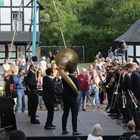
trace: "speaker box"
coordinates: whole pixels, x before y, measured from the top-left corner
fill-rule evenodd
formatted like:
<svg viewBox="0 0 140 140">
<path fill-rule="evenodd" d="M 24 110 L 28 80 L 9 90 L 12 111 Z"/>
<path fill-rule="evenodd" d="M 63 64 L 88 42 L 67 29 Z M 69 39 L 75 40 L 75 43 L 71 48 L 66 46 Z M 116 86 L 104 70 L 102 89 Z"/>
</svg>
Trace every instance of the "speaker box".
<svg viewBox="0 0 140 140">
<path fill-rule="evenodd" d="M 32 60 L 33 62 L 37 62 L 37 56 L 32 56 Z"/>
</svg>

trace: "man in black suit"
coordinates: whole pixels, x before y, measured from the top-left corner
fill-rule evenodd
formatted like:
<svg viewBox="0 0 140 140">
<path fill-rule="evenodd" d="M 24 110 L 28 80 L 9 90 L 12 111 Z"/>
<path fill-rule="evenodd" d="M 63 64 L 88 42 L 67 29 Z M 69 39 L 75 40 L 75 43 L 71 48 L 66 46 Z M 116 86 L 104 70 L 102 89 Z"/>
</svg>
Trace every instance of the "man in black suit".
<svg viewBox="0 0 140 140">
<path fill-rule="evenodd" d="M 136 129 L 139 130 L 140 130 L 140 117 L 139 113 L 140 114 L 139 110 L 140 102 L 140 67 L 137 71 L 134 65 L 133 68 L 134 66 L 134 69 L 131 75 L 131 89 L 134 95 L 135 96 L 131 95 L 134 97 L 132 103 L 133 101 L 132 108 L 132 115 L 133 115 L 136 126 Z"/>
<path fill-rule="evenodd" d="M 36 71 L 36 66 L 33 64 L 31 64 L 29 70 L 27 74 L 26 81 L 27 86 L 29 91 L 27 92 L 29 92 L 28 95 L 28 114 L 31 118 L 31 123 L 34 124 L 38 124 L 40 123 L 39 120 L 36 119 L 36 114 L 38 103 L 37 87 Z"/>
<path fill-rule="evenodd" d="M 52 124 L 54 115 L 54 98 L 55 100 L 54 95 L 54 82 L 52 78 L 52 69 L 50 68 L 49 67 L 46 71 L 46 76 L 44 76 L 43 81 L 43 99 L 46 107 L 48 111 L 47 119 L 44 127 L 46 129 L 51 129 L 49 130 L 54 129 L 55 129 L 55 125 Z"/>
<path fill-rule="evenodd" d="M 77 130 L 77 123 L 78 109 L 77 96 L 76 94 L 68 83 L 62 78 L 63 86 L 64 89 L 62 95 L 63 105 L 64 107 L 62 119 L 62 135 L 68 134 L 67 127 L 66 129 L 67 124 L 67 120 L 69 115 L 70 108 L 71 109 L 72 119 L 73 135 L 80 135 L 80 134 Z M 79 87 L 78 80 L 73 73 L 74 73 L 75 69 L 75 67 L 74 66 L 70 64 L 71 65 L 67 65 L 66 67 L 69 73 L 68 75 L 74 83 L 79 90 Z"/>
</svg>

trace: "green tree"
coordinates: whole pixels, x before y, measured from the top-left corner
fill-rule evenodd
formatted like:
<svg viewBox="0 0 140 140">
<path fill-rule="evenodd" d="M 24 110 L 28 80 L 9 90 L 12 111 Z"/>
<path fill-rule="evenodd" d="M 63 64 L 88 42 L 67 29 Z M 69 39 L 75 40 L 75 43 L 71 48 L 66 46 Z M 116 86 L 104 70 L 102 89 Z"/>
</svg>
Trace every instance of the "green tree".
<svg viewBox="0 0 140 140">
<path fill-rule="evenodd" d="M 58 12 L 60 16 L 61 22 L 61 26 L 63 30 L 67 46 L 76 45 L 85 46 L 86 57 L 86 61 L 90 61 L 94 59 L 95 54 L 99 51 L 103 51 L 102 52 L 105 57 L 110 46 L 114 45 L 114 39 L 121 35 L 124 32 L 137 20 L 139 19 L 140 15 L 140 1 L 138 0 L 83 0 L 55 0 Z M 61 36 L 57 17 L 52 4 L 50 0 L 40 0 L 46 8 L 41 14 L 41 18 L 44 18 L 46 13 L 50 15 L 50 23 L 41 23 L 41 39 L 42 45 L 63 45 L 62 37 Z"/>
</svg>

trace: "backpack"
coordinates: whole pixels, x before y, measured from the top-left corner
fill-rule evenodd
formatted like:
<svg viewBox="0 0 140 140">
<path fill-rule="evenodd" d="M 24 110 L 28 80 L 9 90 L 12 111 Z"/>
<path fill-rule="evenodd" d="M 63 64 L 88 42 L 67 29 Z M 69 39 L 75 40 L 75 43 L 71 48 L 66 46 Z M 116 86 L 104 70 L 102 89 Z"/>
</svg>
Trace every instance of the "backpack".
<svg viewBox="0 0 140 140">
<path fill-rule="evenodd" d="M 61 94 L 63 91 L 63 87 L 62 80 L 59 78 L 54 78 L 54 92 L 57 94 Z"/>
<path fill-rule="evenodd" d="M 10 82 L 9 87 L 10 91 L 10 95 L 12 98 L 16 98 L 17 97 L 17 93 L 16 88 L 14 83 L 14 79 L 13 75 L 11 75 L 9 81 Z"/>
</svg>

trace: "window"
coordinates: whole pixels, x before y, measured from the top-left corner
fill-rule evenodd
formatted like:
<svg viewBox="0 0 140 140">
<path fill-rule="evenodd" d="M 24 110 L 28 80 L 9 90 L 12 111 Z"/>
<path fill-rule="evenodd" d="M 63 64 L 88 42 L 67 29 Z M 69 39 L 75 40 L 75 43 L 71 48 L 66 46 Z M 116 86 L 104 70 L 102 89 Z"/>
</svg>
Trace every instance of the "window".
<svg viewBox="0 0 140 140">
<path fill-rule="evenodd" d="M 17 32 L 18 31 L 23 31 L 23 26 L 22 28 L 23 24 L 23 20 L 22 16 L 23 18 L 23 14 L 21 11 L 20 14 L 19 18 L 18 15 L 19 14 L 16 10 L 16 12 L 12 12 L 12 30 L 14 31 L 16 27 Z"/>
</svg>

